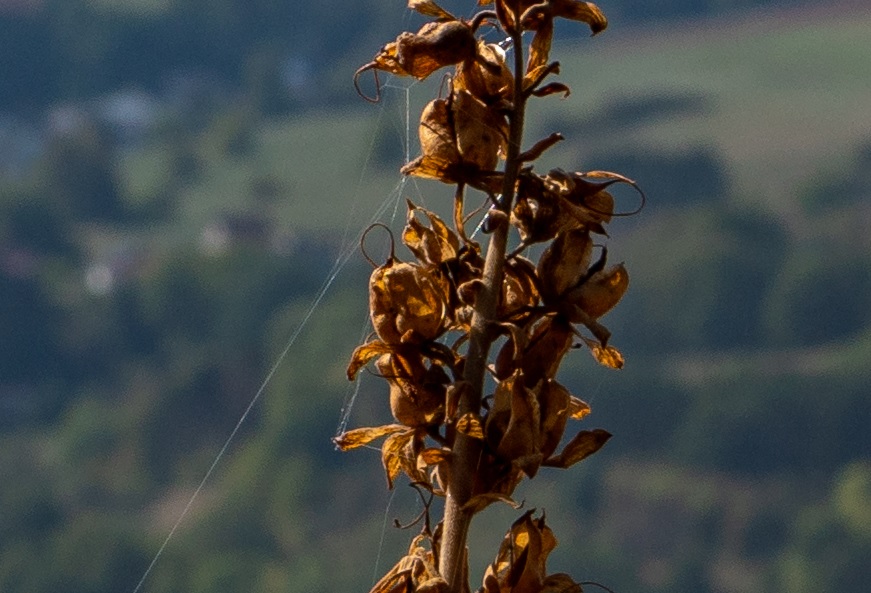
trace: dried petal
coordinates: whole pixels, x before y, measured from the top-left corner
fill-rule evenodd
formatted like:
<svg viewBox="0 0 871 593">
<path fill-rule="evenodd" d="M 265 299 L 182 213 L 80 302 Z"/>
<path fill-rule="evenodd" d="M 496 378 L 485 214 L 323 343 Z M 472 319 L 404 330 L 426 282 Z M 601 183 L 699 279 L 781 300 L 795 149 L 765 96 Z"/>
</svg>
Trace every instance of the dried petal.
<svg viewBox="0 0 871 593">
<path fill-rule="evenodd" d="M 395 478 L 398 476 L 402 469 L 404 450 L 407 445 L 414 435 L 414 431 L 408 430 L 408 431 L 392 434 L 386 439 L 382 447 L 382 464 L 385 470 L 389 489 L 393 488 Z"/>
<path fill-rule="evenodd" d="M 607 20 L 605 16 L 595 4 L 576 0 L 551 0 L 551 4 L 554 16 L 582 22 L 588 24 L 593 35 L 603 31 L 607 26 Z"/>
<path fill-rule="evenodd" d="M 570 417 L 576 420 L 580 420 L 587 416 L 591 411 L 589 404 L 573 396 L 570 396 L 569 411 Z"/>
<path fill-rule="evenodd" d="M 621 353 L 613 346 L 602 346 L 600 343 L 593 340 L 585 340 L 594 358 L 602 365 L 617 370 L 622 369 L 624 365 L 624 359 Z"/>
<path fill-rule="evenodd" d="M 553 82 L 538 88 L 531 92 L 532 94 L 538 97 L 542 97 L 562 93 L 564 98 L 568 97 L 572 91 L 565 83 Z"/>
<path fill-rule="evenodd" d="M 399 424 L 392 424 L 376 427 L 369 427 L 353 429 L 344 433 L 333 439 L 333 441 L 343 452 L 352 449 L 363 446 L 376 439 L 386 435 L 409 430 L 406 426 Z"/>
<path fill-rule="evenodd" d="M 484 578 L 485 590 L 515 593 L 539 593 L 546 579 L 546 561 L 549 554 L 556 546 L 557 542 L 550 528 L 545 525 L 544 518 L 536 519 L 531 518 L 534 511 L 528 511 L 514 523 L 502 543 L 496 559 L 488 568 Z"/>
<path fill-rule="evenodd" d="M 420 263 L 436 267 L 449 260 L 456 259 L 459 251 L 459 240 L 456 234 L 434 213 L 414 205 L 408 200 L 408 210 L 407 221 L 403 234 L 403 241 L 414 254 Z M 417 213 L 422 213 L 429 221 L 429 228 L 419 222 L 416 216 Z"/>
<path fill-rule="evenodd" d="M 374 340 L 356 348 L 353 353 L 346 373 L 349 380 L 353 381 L 356 377 L 360 369 L 365 366 L 368 362 L 377 357 L 392 351 L 393 347 L 380 340 Z"/>
<path fill-rule="evenodd" d="M 395 418 L 404 425 L 413 427 L 426 426 L 441 422 L 444 416 L 446 389 L 449 379 L 441 367 L 433 364 L 427 369 L 420 356 L 406 355 L 394 352 L 383 356 L 375 362 L 380 373 L 387 379 L 390 386 L 390 408 Z"/>
<path fill-rule="evenodd" d="M 545 461 L 543 465 L 565 469 L 586 458 L 598 451 L 610 438 L 612 435 L 606 431 L 601 429 L 595 429 L 591 431 L 581 431 L 568 443 L 560 454 Z"/>
</svg>

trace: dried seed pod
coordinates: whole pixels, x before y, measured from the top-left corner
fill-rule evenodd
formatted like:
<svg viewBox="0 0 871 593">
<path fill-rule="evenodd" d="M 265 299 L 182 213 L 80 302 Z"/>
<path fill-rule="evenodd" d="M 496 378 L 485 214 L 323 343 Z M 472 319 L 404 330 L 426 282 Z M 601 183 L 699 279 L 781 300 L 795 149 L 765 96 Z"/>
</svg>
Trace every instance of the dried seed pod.
<svg viewBox="0 0 871 593">
<path fill-rule="evenodd" d="M 565 303 L 570 306 L 566 309 L 571 321 L 575 323 L 582 323 L 584 318 L 574 313 L 576 308 L 583 312 L 586 316 L 594 320 L 600 318 L 613 308 L 622 298 L 629 286 L 629 275 L 622 263 L 604 270 L 597 272 L 582 284 L 565 295 Z"/>
<path fill-rule="evenodd" d="M 392 353 L 381 356 L 375 364 L 380 373 L 387 379 L 390 386 L 390 403 L 391 411 L 398 422 L 410 427 L 427 426 L 439 423 L 443 420 L 447 386 L 449 382 L 448 376 L 440 366 L 431 364 L 428 369 L 420 356 Z"/>
<path fill-rule="evenodd" d="M 536 306 L 539 301 L 539 292 L 537 287 L 535 266 L 527 259 L 520 256 L 507 261 L 505 266 L 502 290 L 497 317 L 501 320 L 509 319 L 517 314 Z"/>
<path fill-rule="evenodd" d="M 444 332 L 449 322 L 448 296 L 450 288 L 446 280 L 435 270 L 409 263 L 397 263 L 392 259 L 372 272 L 369 285 L 369 300 L 370 314 L 376 333 L 387 344 L 416 343 L 435 339 Z"/>
<path fill-rule="evenodd" d="M 513 375 L 499 382 L 494 397 L 493 407 L 485 424 L 485 434 L 492 451 L 501 459 L 515 464 L 530 477 L 534 476 L 544 458 L 540 453 L 540 408 L 534 392 L 525 386 L 523 378 L 517 370 Z"/>
<path fill-rule="evenodd" d="M 353 77 L 359 93 L 365 97 L 360 90 L 358 84 L 359 75 L 371 69 L 376 72 L 376 84 L 378 84 L 377 71 L 383 71 L 400 76 L 413 76 L 421 81 L 440 68 L 475 58 L 478 43 L 471 25 L 463 21 L 453 19 L 427 23 L 416 33 L 404 32 L 381 49 L 372 61 L 359 68 Z M 369 100 L 378 101 L 380 97 L 380 88 L 374 98 Z"/>
<path fill-rule="evenodd" d="M 458 65 L 454 83 L 455 90 L 465 90 L 487 105 L 494 105 L 503 100 L 507 100 L 512 94 L 514 78 L 506 63 L 506 53 L 498 44 L 488 44 L 483 41 L 479 41 L 476 60 L 462 62 Z"/>
<path fill-rule="evenodd" d="M 537 271 L 541 286 L 542 298 L 545 304 L 552 305 L 559 301 L 560 297 L 571 289 L 578 285 L 590 266 L 593 245 L 588 231 L 583 229 L 571 229 L 558 235 L 554 241 L 546 248 L 539 260 Z"/>
</svg>

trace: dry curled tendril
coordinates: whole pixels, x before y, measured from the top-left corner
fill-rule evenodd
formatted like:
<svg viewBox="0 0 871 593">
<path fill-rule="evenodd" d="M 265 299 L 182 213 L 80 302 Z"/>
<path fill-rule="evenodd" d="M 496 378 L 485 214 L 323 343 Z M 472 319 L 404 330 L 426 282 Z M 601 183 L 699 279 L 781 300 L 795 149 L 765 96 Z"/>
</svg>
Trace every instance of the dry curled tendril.
<svg viewBox="0 0 871 593">
<path fill-rule="evenodd" d="M 609 263 L 605 227 L 616 216 L 634 214 L 644 205 L 644 195 L 632 180 L 613 172 L 552 170 L 540 175 L 532 164 L 563 137 L 554 133 L 516 156 L 512 204 L 502 204 L 507 172 L 499 169 L 509 151 L 510 124 L 515 101 L 570 93 L 566 84 L 546 81 L 560 69 L 549 57 L 556 17 L 582 22 L 595 34 L 605 29 L 607 20 L 595 4 L 573 0 L 500 0 L 478 4 L 491 7 L 466 20 L 454 16 L 430 0 L 409 0 L 408 7 L 431 19 L 415 33 L 403 32 L 355 73 L 355 87 L 366 100 L 380 101 L 380 72 L 423 79 L 443 68 L 453 67 L 445 95 L 425 105 L 419 123 L 421 154 L 402 168 L 402 174 L 439 180 L 455 186 L 452 222 L 408 201 L 407 220 L 400 239 L 411 255 L 403 262 L 392 247 L 386 261 L 376 262 L 369 281 L 369 308 L 374 334 L 354 350 L 346 374 L 351 381 L 369 364 L 388 383 L 393 424 L 352 429 L 335 438 L 338 447 L 347 451 L 383 437 L 382 461 L 390 489 L 400 475 L 440 497 L 450 488 L 453 443 L 460 434 L 480 441 L 483 456 L 466 509 L 475 513 L 496 501 L 514 504 L 510 496 L 524 477 L 533 478 L 542 467 L 568 468 L 598 451 L 612 435 L 602 429 L 583 429 L 567 440 L 563 438 L 570 422 L 584 420 L 590 407 L 556 380 L 563 358 L 576 346 L 585 347 L 599 364 L 618 370 L 625 364 L 601 319 L 620 302 L 629 285 L 629 274 L 622 263 Z M 465 188 L 482 191 L 492 205 L 490 225 L 511 224 L 517 245 L 504 259 L 504 273 L 494 319 L 488 320 L 493 337 L 502 343 L 488 368 L 494 387 L 477 410 L 461 412 L 458 403 L 469 386 L 463 379 L 473 312 L 482 288 L 485 263 L 482 247 L 466 234 Z M 581 585 L 564 574 L 545 574 L 545 558 L 557 543 L 549 528 L 529 511 L 513 525 L 483 580 L 484 593 L 532 593 L 581 591 Z M 438 572 L 436 536 L 427 529 L 412 544 L 408 554 L 373 588 L 372 593 L 447 591 L 447 584 Z M 516 40 L 523 31 L 532 31 L 524 69 L 514 74 L 504 48 L 481 39 L 481 30 L 495 27 Z M 622 184 L 637 191 L 642 204 L 632 212 L 616 213 L 612 188 Z M 374 96 L 365 96 L 359 85 L 360 75 L 373 71 L 376 85 Z M 542 244 L 536 262 L 524 255 L 533 244 Z"/>
</svg>

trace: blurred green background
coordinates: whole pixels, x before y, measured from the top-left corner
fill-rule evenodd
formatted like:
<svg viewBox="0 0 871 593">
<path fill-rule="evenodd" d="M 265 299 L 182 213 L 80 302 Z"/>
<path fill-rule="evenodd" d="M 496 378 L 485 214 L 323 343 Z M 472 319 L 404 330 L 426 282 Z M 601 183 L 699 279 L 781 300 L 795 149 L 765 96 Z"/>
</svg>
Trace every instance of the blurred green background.
<svg viewBox="0 0 871 593">
<path fill-rule="evenodd" d="M 352 397 L 350 427 L 390 421 L 384 387 L 367 375 L 356 388 L 343 378 L 347 357 L 366 333 L 366 265 L 356 243 L 369 219 L 402 226 L 402 197 L 443 210 L 452 196 L 447 186 L 401 181 L 398 168 L 416 149 L 415 114 L 438 85 L 391 80 L 379 107 L 360 101 L 350 84 L 352 72 L 403 29 L 416 30 L 423 21 L 400 2 L 236 0 L 1 0 L 0 10 L 0 390 L 0 592 L 132 592 L 282 351 L 291 345 L 224 456 L 139 590 L 150 593 L 365 591 L 402 553 L 414 533 L 391 528 L 392 519 L 410 520 L 420 508 L 415 493 L 403 485 L 387 493 L 377 451 L 335 452 L 330 441 Z M 584 427 L 603 427 L 616 435 L 603 451 L 570 472 L 544 472 L 517 496 L 545 510 L 561 542 L 549 569 L 602 582 L 620 593 L 866 592 L 871 579 L 871 119 L 871 11 L 865 2 L 665 1 L 615 0 L 601 4 L 612 26 L 593 40 L 580 25 L 564 26 L 554 50 L 573 95 L 534 103 L 528 141 L 558 130 L 568 138 L 538 168 L 615 169 L 639 181 L 650 197 L 643 213 L 611 223 L 610 258 L 626 261 L 633 283 L 622 304 L 605 319 L 628 363 L 623 371 L 608 372 L 579 350 L 563 366 L 561 380 L 594 408 Z M 491 507 L 473 526 L 473 587 L 517 512 Z M 473 13 L 473 1 L 443 2 L 459 16 Z M 618 196 L 626 211 L 635 206 L 631 193 Z"/>
</svg>

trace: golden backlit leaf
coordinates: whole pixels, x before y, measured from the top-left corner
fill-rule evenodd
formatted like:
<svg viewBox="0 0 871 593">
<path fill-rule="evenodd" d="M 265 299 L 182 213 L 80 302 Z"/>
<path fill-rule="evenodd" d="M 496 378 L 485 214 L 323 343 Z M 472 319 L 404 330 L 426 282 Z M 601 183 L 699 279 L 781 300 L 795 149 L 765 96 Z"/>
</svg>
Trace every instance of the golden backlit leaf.
<svg viewBox="0 0 871 593">
<path fill-rule="evenodd" d="M 418 469 L 422 469 L 428 466 L 437 464 L 447 460 L 450 454 L 450 449 L 431 447 L 422 450 L 417 457 L 417 465 Z"/>
<path fill-rule="evenodd" d="M 346 373 L 349 380 L 353 381 L 356 377 L 360 369 L 365 366 L 368 362 L 377 357 L 390 352 L 393 347 L 380 340 L 374 340 L 356 348 L 353 353 Z"/>
<path fill-rule="evenodd" d="M 580 420 L 590 414 L 591 410 L 590 405 L 574 396 L 570 396 L 569 411 L 570 417 L 576 420 Z"/>
<path fill-rule="evenodd" d="M 333 439 L 333 442 L 343 451 L 347 451 L 365 445 L 378 438 L 388 435 L 405 431 L 408 432 L 409 428 L 400 424 L 391 424 L 377 427 L 367 427 L 354 429 L 345 432 Z"/>
<path fill-rule="evenodd" d="M 482 440 L 484 439 L 484 434 L 483 425 L 480 417 L 472 412 L 468 412 L 456 421 L 456 430 L 461 433 L 471 438 Z"/>
<path fill-rule="evenodd" d="M 590 431 L 581 431 L 568 443 L 559 455 L 548 459 L 542 464 L 548 466 L 566 469 L 598 451 L 609 440 L 612 435 L 606 431 L 601 429 L 595 429 Z"/>
<path fill-rule="evenodd" d="M 528 385 L 534 385 L 544 379 L 551 379 L 555 377 L 561 362 L 566 352 L 571 348 L 574 333 L 572 327 L 564 320 L 553 317 L 547 317 L 534 326 L 529 339 L 529 344 L 523 357 L 522 363 L 523 375 Z"/>
<path fill-rule="evenodd" d="M 414 437 L 414 431 L 408 431 L 391 434 L 385 441 L 382 446 L 382 462 L 386 475 L 389 489 L 393 488 L 395 478 L 402 472 L 404 457 L 407 454 L 405 450 L 409 442 Z"/>
<path fill-rule="evenodd" d="M 541 420 L 539 404 L 533 392 L 525 386 L 519 370 L 513 376 L 499 382 L 494 399 L 494 412 L 497 405 L 503 409 L 505 405 L 504 401 L 509 400 L 510 416 L 507 425 L 496 447 L 496 453 L 501 459 L 517 462 L 529 477 L 534 477 L 541 460 L 539 450 L 540 435 L 539 431 Z"/>
</svg>

